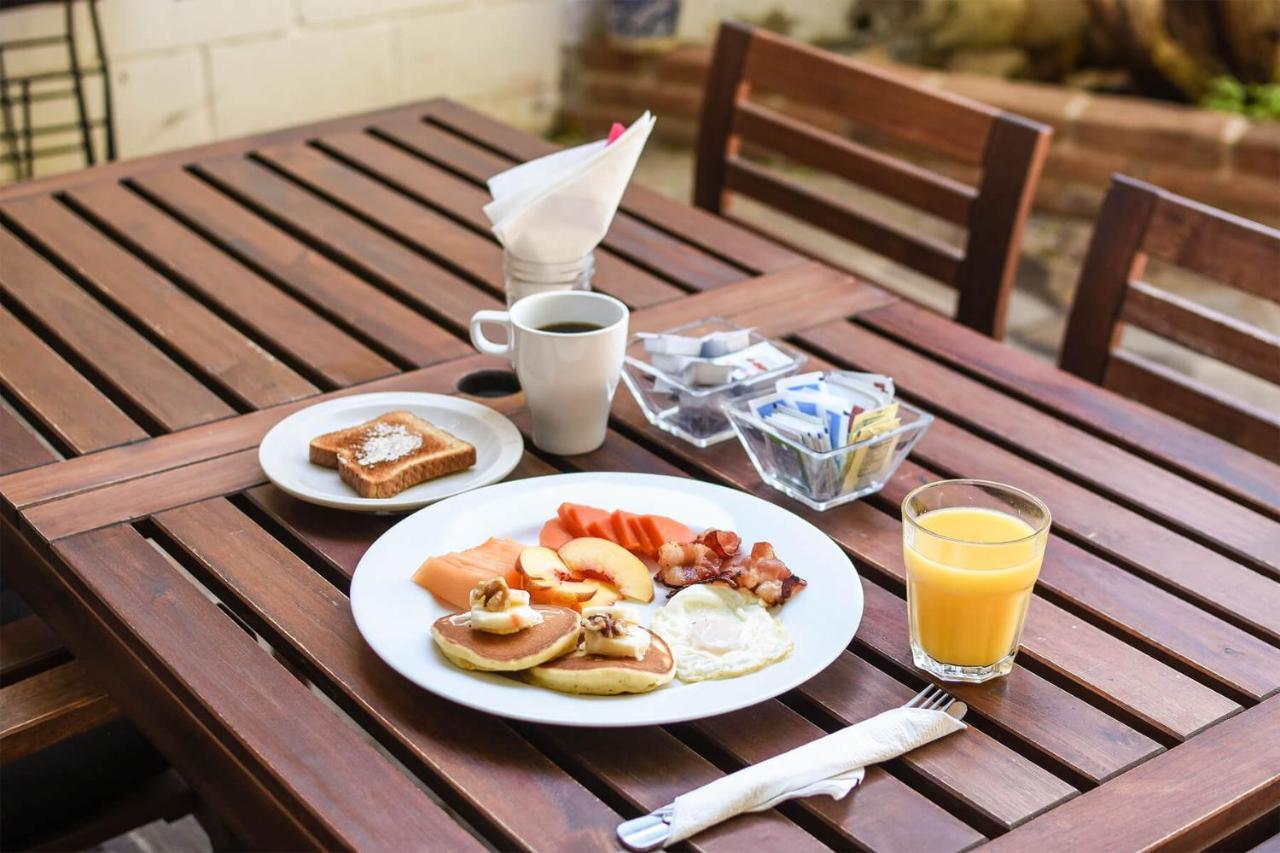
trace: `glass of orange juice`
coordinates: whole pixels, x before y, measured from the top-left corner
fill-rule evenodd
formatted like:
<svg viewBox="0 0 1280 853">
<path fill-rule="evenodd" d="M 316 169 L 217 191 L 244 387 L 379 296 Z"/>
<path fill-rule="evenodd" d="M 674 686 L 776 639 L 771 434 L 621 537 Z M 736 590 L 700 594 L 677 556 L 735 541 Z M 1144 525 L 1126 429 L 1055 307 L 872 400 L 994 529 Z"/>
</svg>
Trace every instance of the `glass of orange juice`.
<svg viewBox="0 0 1280 853">
<path fill-rule="evenodd" d="M 902 506 L 910 638 L 915 665 L 941 679 L 978 683 L 1010 673 L 1033 589 L 1040 570 L 1052 519 L 1044 502 L 1021 490 L 993 482 L 977 480 L 946 480 L 923 485 L 905 496 Z"/>
</svg>

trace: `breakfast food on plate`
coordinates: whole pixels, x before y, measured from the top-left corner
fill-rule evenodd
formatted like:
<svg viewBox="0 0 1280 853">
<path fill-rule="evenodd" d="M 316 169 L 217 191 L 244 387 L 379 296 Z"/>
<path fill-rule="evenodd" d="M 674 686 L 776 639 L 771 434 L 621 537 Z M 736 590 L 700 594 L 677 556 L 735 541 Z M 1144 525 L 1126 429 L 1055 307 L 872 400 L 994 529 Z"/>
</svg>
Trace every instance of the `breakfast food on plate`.
<svg viewBox="0 0 1280 853">
<path fill-rule="evenodd" d="M 601 695 L 648 692 L 677 678 L 685 682 L 729 678 L 756 671 L 785 658 L 794 646 L 789 633 L 768 608 L 781 604 L 806 583 L 777 558 L 770 543 L 758 542 L 744 553 L 740 537 L 730 530 L 707 529 L 697 536 L 684 524 L 668 517 L 564 503 L 540 531 L 539 545 L 527 546 L 509 539 L 491 538 L 477 547 L 426 559 L 412 579 L 458 612 L 437 619 L 431 628 L 435 642 L 448 659 L 461 668 L 521 674 L 525 681 L 566 693 Z M 639 555 L 656 557 L 658 581 L 676 590 L 645 628 L 639 610 L 618 603 L 622 598 L 644 604 L 654 600 L 654 576 Z"/>
<path fill-rule="evenodd" d="M 678 591 L 652 619 L 650 628 L 667 641 L 677 660 L 677 677 L 684 682 L 729 678 L 756 671 L 785 658 L 793 648 L 793 641 L 783 625 L 758 599 L 748 592 L 717 585 L 696 585 Z"/>
<path fill-rule="evenodd" d="M 511 588 L 523 587 L 517 565 L 517 560 L 525 546 L 512 540 L 500 538 L 491 538 L 482 544 L 468 550 L 427 558 L 413 575 L 413 581 L 430 592 L 439 600 L 457 608 L 469 608 L 469 594 L 478 584 L 501 576 Z"/>
<path fill-rule="evenodd" d="M 740 552 L 741 539 L 736 533 L 712 529 L 705 531 L 690 543 L 666 542 L 659 550 L 657 579 L 666 586 L 680 588 L 695 584 L 720 583 L 747 591 L 769 607 L 783 603 L 798 589 L 806 585 L 805 581 L 793 573 L 775 554 L 768 542 L 756 542 L 749 553 Z"/>
<path fill-rule="evenodd" d="M 569 541 L 559 548 L 558 555 L 573 577 L 593 577 L 612 583 L 623 597 L 642 602 L 652 601 L 654 595 L 652 578 L 646 565 L 633 554 L 621 546 L 609 540 L 596 537 L 580 537 Z"/>
<path fill-rule="evenodd" d="M 472 467 L 476 462 L 475 447 L 405 410 L 385 414 L 361 424 L 319 436 L 311 441 L 309 454 L 311 463 L 337 469 L 340 477 L 364 498 L 386 498 L 425 481 Z"/>
<path fill-rule="evenodd" d="M 540 544 L 556 547 L 563 543 L 559 537 L 576 538 L 592 537 L 610 541 L 634 553 L 654 558 L 659 547 L 669 541 L 688 542 L 694 539 L 692 531 L 679 521 L 660 515 L 639 515 L 619 510 L 611 512 L 591 506 L 566 502 L 560 505 L 556 518 L 547 522 L 540 536 Z"/>
<path fill-rule="evenodd" d="M 635 613 L 628 608 L 618 606 L 583 609 L 583 646 L 572 653 L 532 668 L 525 673 L 525 678 L 532 683 L 562 692 L 578 694 L 607 695 L 648 692 L 670 681 L 676 673 L 676 663 L 670 649 L 662 638 L 639 625 Z"/>
<path fill-rule="evenodd" d="M 581 634 L 580 616 L 576 611 L 552 606 L 530 605 L 527 592 L 510 589 L 501 577 L 477 585 L 470 593 L 470 610 L 441 617 L 432 626 L 433 639 L 446 657 L 460 668 L 487 671 L 521 671 L 566 654 L 577 648 Z"/>
<path fill-rule="evenodd" d="M 566 541 L 557 551 L 545 546 L 533 546 L 522 550 L 517 563 L 523 586 L 532 592 L 534 600 L 574 607 L 609 605 L 622 597 L 641 602 L 653 600 L 653 583 L 647 566 L 631 553 L 613 542 L 599 538 L 583 537 Z"/>
</svg>

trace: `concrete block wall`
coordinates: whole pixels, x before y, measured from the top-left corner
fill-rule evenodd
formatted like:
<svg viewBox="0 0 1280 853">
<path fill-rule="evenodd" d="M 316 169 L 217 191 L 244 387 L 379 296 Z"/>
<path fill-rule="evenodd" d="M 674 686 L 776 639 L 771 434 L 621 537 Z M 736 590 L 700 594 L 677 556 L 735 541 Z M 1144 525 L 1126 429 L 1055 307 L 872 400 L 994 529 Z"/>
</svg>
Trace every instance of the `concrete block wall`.
<svg viewBox="0 0 1280 853">
<path fill-rule="evenodd" d="M 551 125 L 559 104 L 563 32 L 577 32 L 563 25 L 574 4 L 572 0 L 102 0 L 99 8 L 110 62 L 119 155 L 130 157 L 441 95 L 453 97 L 524 128 L 540 132 Z M 61 8 L 57 3 L 0 12 L 4 41 L 44 35 L 61 29 Z M 17 76 L 67 64 L 64 49 L 55 46 L 5 53 L 9 75 Z M 73 101 L 38 103 L 34 125 L 75 121 Z M 79 155 L 37 161 L 38 176 L 81 166 Z M 85 62 L 92 56 L 87 14 L 82 3 L 76 11 Z M 77 141 L 77 134 L 71 132 L 38 140 L 48 147 Z M 100 105 L 99 86 L 89 83 L 90 113 Z M 0 167 L 0 182 L 12 178 L 11 171 Z"/>
</svg>

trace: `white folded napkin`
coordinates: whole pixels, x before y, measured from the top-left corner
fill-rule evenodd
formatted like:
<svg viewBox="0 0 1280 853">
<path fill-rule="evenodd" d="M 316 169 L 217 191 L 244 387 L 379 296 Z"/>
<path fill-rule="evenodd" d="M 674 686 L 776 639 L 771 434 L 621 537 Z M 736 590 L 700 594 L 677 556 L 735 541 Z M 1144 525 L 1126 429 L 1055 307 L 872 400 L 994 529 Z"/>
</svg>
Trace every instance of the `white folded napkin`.
<svg viewBox="0 0 1280 853">
<path fill-rule="evenodd" d="M 647 111 L 612 142 L 603 140 L 563 150 L 522 164 L 489 178 L 488 185 L 494 200 L 484 207 L 495 235 L 511 254 L 525 261 L 554 264 L 568 263 L 581 259 L 596 248 L 607 231 L 656 119 Z"/>
<path fill-rule="evenodd" d="M 896 708 L 719 779 L 675 799 L 668 844 L 673 844 L 742 812 L 765 810 L 791 798 L 824 794 L 840 800 L 862 780 L 867 765 L 883 762 L 951 733 L 967 728 L 964 723 L 940 711 L 911 708 Z"/>
</svg>

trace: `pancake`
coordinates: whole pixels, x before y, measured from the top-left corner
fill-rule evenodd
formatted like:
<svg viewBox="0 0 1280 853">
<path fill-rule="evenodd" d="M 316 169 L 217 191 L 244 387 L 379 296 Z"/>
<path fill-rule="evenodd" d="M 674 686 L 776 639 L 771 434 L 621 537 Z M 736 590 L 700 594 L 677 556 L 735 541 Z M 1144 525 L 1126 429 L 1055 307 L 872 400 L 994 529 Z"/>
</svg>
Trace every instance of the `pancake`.
<svg viewBox="0 0 1280 853">
<path fill-rule="evenodd" d="M 602 695 L 648 692 L 672 679 L 676 669 L 674 658 L 667 644 L 657 635 L 650 632 L 650 644 L 642 660 L 586 654 L 579 651 L 529 669 L 525 674 L 525 679 L 534 684 L 567 693 Z"/>
<path fill-rule="evenodd" d="M 457 613 L 442 617 L 432 625 L 432 635 L 439 648 L 452 663 L 464 669 L 505 672 L 524 670 L 571 652 L 577 647 L 581 631 L 578 611 L 558 606 L 534 605 L 534 609 L 542 614 L 543 619 L 541 623 L 511 634 L 496 634 L 473 630 L 466 624 L 455 624 L 452 620 Z"/>
</svg>

